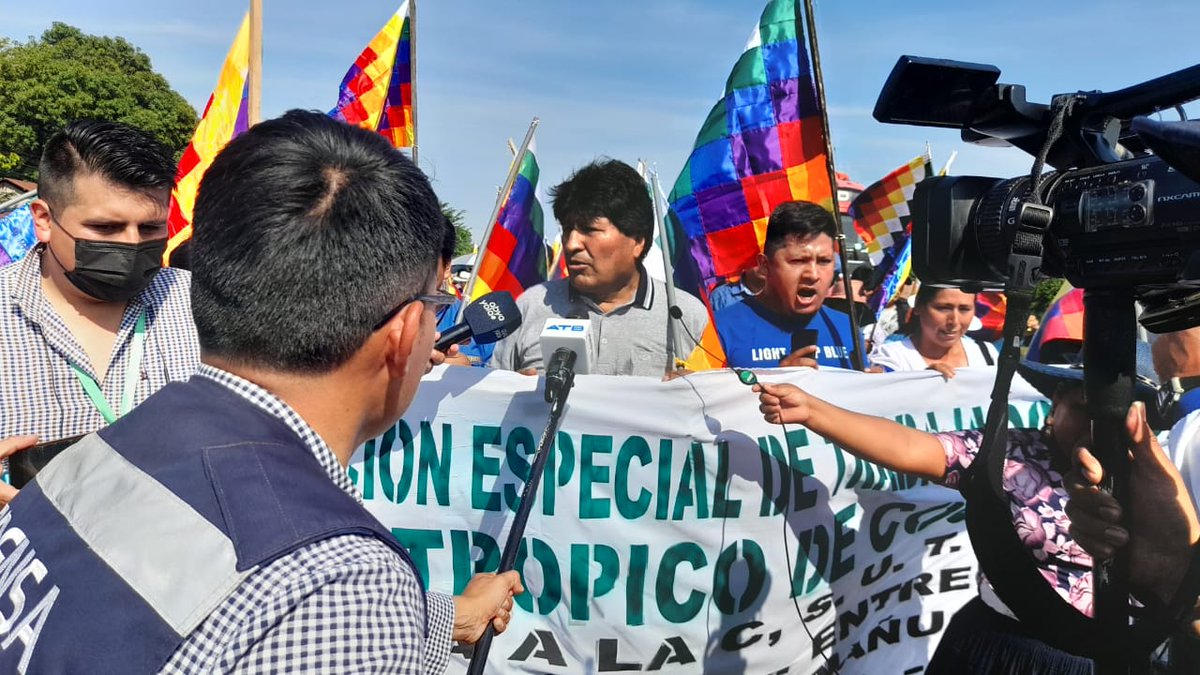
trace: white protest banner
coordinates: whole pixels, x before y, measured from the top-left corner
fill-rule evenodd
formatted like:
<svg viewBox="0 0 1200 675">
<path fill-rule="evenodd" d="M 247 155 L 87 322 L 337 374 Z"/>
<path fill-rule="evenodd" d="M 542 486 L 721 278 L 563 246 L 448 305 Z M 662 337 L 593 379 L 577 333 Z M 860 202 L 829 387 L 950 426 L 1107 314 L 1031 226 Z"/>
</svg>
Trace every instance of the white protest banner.
<svg viewBox="0 0 1200 675">
<path fill-rule="evenodd" d="M 517 562 L 527 586 L 508 629 L 492 646 L 489 672 L 822 673 L 831 661 L 843 673 L 920 673 L 952 614 L 976 593 L 976 564 L 964 531 L 962 499 L 957 492 L 857 460 L 799 426 L 780 427 L 762 421 L 756 395 L 729 371 L 697 374 L 666 383 L 647 378 L 579 376 L 553 447 Z M 355 454 L 350 471 L 369 508 L 407 546 L 433 589 L 457 594 L 476 571 L 493 571 L 548 413 L 537 377 L 467 368 L 439 368 L 429 375 L 403 421 Z M 947 431 L 982 426 L 994 369 L 966 369 L 948 383 L 933 372 L 874 375 L 841 371 L 763 371 L 761 380 L 792 382 L 836 404 L 924 429 Z M 1040 427 L 1049 405 L 1019 378 L 1014 383 L 1010 416 L 1013 427 Z M 456 653 L 450 671 L 461 672 L 467 662 Z"/>
</svg>

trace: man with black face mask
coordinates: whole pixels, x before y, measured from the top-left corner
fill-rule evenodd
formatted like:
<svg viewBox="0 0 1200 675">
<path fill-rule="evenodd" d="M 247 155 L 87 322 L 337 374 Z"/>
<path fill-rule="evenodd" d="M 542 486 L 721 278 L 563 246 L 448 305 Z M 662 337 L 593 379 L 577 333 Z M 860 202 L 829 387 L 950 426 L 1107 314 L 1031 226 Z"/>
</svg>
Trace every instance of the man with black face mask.
<svg viewBox="0 0 1200 675">
<path fill-rule="evenodd" d="M 118 123 L 77 120 L 49 139 L 39 165 L 39 198 L 31 204 L 39 245 L 19 262 L 0 270 L 0 432 L 0 457 L 36 444 L 71 438 L 103 428 L 170 381 L 187 379 L 199 366 L 199 351 L 190 309 L 188 272 L 160 268 L 167 235 L 166 219 L 176 168 L 168 150 L 145 132 Z M 1 486 L 0 506 L 12 497 L 12 487 Z"/>
</svg>

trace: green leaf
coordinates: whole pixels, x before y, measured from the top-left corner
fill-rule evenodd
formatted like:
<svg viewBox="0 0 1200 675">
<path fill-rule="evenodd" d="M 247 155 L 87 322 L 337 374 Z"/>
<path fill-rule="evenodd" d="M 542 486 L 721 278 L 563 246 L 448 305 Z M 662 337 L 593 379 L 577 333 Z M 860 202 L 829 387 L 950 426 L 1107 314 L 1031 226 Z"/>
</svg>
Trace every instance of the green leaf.
<svg viewBox="0 0 1200 675">
<path fill-rule="evenodd" d="M 39 37 L 23 42 L 0 40 L 0 170 L 13 177 L 35 180 L 42 147 L 51 135 L 78 118 L 104 119 L 126 123 L 146 130 L 175 151 L 177 158 L 186 148 L 198 121 L 196 110 L 153 69 L 149 57 L 123 38 L 88 35 L 73 26 L 56 22 Z"/>
</svg>

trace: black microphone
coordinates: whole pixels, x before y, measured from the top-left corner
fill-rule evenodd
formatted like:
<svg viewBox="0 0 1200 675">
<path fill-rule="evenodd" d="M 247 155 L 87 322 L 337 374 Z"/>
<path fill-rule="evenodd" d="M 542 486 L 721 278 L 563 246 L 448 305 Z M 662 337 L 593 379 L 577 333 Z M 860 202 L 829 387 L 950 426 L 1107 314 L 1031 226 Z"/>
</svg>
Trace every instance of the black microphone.
<svg viewBox="0 0 1200 675">
<path fill-rule="evenodd" d="M 462 321 L 445 331 L 434 345 L 435 349 L 444 352 L 452 346 L 466 341 L 472 338 L 479 344 L 493 343 L 511 334 L 522 323 L 522 317 L 510 293 L 506 291 L 494 291 L 481 297 L 466 307 L 463 312 Z"/>
<path fill-rule="evenodd" d="M 818 331 L 815 329 L 806 329 L 797 329 L 792 333 L 791 340 L 791 349 L 793 353 L 801 349 L 818 344 Z"/>
</svg>

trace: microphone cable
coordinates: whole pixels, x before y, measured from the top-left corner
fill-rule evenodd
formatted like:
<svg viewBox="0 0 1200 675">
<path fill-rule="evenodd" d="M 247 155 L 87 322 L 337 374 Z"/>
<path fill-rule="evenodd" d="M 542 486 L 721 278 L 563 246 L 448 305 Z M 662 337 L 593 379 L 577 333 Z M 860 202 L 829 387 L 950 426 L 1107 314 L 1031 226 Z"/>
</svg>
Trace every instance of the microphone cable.
<svg viewBox="0 0 1200 675">
<path fill-rule="evenodd" d="M 792 591 L 790 595 L 798 618 L 806 634 L 824 661 L 827 671 L 832 675 L 840 675 L 840 671 L 833 663 L 823 647 L 819 645 L 814 635 L 807 624 L 796 594 Z M 682 319 L 682 309 L 677 305 L 672 305 L 669 309 L 669 316 L 677 321 L 693 344 L 718 363 L 728 363 L 727 359 L 719 358 L 709 350 L 695 337 Z M 727 370 L 735 374 L 741 384 L 752 387 L 758 383 L 757 375 L 751 370 L 727 365 L 721 370 Z M 787 508 L 783 512 L 783 546 L 790 578 L 794 569 L 791 553 L 788 531 Z M 789 471 L 794 471 L 791 452 L 784 452 Z M 787 438 L 788 433 L 787 425 L 781 421 L 779 425 Z M 836 609 L 835 607 L 834 623 L 836 627 Z M 682 376 L 686 381 L 686 375 Z"/>
</svg>

